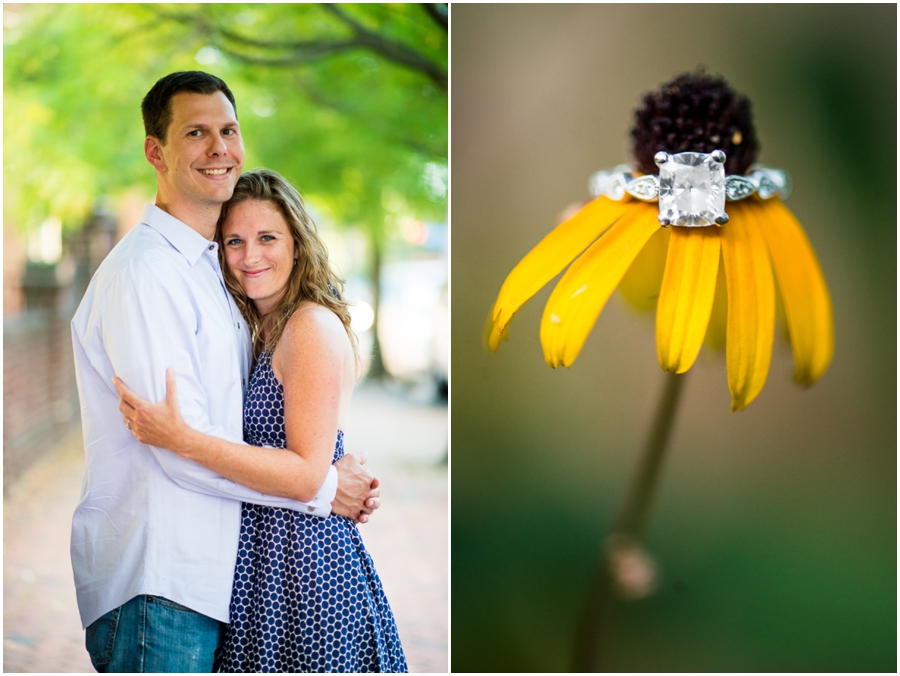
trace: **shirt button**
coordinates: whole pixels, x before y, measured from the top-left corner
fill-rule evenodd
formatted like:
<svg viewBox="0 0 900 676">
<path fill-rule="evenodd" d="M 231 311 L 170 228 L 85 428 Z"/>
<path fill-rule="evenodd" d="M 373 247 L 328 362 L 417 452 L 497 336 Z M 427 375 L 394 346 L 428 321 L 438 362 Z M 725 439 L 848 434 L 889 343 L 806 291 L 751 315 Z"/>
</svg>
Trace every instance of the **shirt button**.
<svg viewBox="0 0 900 676">
<path fill-rule="evenodd" d="M 309 512 L 313 512 L 314 511 L 314 507 L 310 506 L 309 505 L 308 510 Z"/>
<path fill-rule="evenodd" d="M 210 244 L 208 248 L 209 251 L 210 249 L 210 251 L 214 249 L 214 245 Z"/>
</svg>

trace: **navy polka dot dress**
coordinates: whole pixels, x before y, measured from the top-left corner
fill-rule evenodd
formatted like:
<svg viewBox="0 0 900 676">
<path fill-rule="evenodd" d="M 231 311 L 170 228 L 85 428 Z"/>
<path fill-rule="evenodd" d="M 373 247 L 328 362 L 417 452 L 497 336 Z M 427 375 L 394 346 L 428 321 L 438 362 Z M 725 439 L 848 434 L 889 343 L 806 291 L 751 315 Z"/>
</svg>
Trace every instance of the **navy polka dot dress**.
<svg viewBox="0 0 900 676">
<path fill-rule="evenodd" d="M 394 618 L 372 561 L 352 520 L 332 514 L 326 519 L 287 509 L 243 504 L 242 523 L 222 672 L 404 672 L 408 671 Z M 264 352 L 252 375 L 244 412 L 244 437 L 250 445 L 286 448 L 283 391 Z M 343 434 L 339 430 L 333 462 L 343 456 Z"/>
</svg>

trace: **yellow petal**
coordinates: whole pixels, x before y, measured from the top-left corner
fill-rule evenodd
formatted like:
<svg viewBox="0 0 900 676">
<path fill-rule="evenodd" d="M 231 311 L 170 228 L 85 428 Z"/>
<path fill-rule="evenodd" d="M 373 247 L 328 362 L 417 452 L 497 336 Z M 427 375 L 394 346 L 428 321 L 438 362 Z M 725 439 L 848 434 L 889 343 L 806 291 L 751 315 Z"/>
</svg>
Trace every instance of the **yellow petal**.
<svg viewBox="0 0 900 676">
<path fill-rule="evenodd" d="M 574 362 L 603 307 L 629 267 L 648 240 L 660 227 L 657 219 L 658 206 L 654 204 L 631 202 L 625 215 L 570 266 L 550 296 L 542 317 L 540 334 L 546 362 L 553 367 L 563 364 L 568 367 Z"/>
<path fill-rule="evenodd" d="M 656 307 L 665 268 L 670 235 L 670 228 L 660 228 L 650 239 L 632 264 L 619 284 L 618 289 L 624 299 L 632 306 L 641 312 L 650 312 Z"/>
<path fill-rule="evenodd" d="M 601 197 L 588 203 L 573 216 L 555 228 L 525 256 L 506 278 L 492 312 L 493 331 L 498 334 L 497 338 L 489 338 L 489 343 L 495 351 L 499 343 L 499 334 L 504 332 L 509 321 L 516 311 L 543 286 L 558 274 L 619 218 L 626 208 L 634 203 L 628 200 L 616 201 Z"/>
<path fill-rule="evenodd" d="M 831 300 L 822 271 L 814 251 L 802 227 L 793 214 L 776 198 L 761 203 L 755 208 L 761 231 L 766 241 L 781 292 L 795 364 L 795 382 L 806 385 L 812 384 L 826 371 L 833 355 L 834 343 L 834 327 Z"/>
<path fill-rule="evenodd" d="M 657 308 L 656 335 L 658 358 L 663 370 L 682 374 L 689 369 L 695 361 L 707 330 L 715 293 L 720 251 L 720 227 L 672 227 L 668 255 Z"/>
<path fill-rule="evenodd" d="M 790 345 L 790 338 L 785 311 L 782 292 L 781 291 L 777 274 L 775 276 L 775 297 L 776 319 L 776 330 L 777 338 L 786 344 Z M 771 258 L 771 249 L 770 251 L 770 260 Z M 780 326 L 780 332 L 777 330 Z"/>
<path fill-rule="evenodd" d="M 706 343 L 713 351 L 720 352 L 725 349 L 726 341 L 727 311 L 727 290 L 725 278 L 724 265 L 721 261 L 721 253 L 716 282 L 715 295 L 706 338 Z"/>
<path fill-rule="evenodd" d="M 774 335 L 774 282 L 767 247 L 750 203 L 735 203 L 728 208 L 730 220 L 721 230 L 722 250 L 726 277 L 728 302 L 726 355 L 728 382 L 732 397 L 732 411 L 744 409 L 758 395 L 765 383 L 770 365 Z"/>
<path fill-rule="evenodd" d="M 485 338 L 486 343 L 488 347 L 492 352 L 496 352 L 498 350 L 501 340 L 508 340 L 508 326 L 501 331 L 496 329 L 496 322 L 490 318 L 487 323 Z"/>
</svg>

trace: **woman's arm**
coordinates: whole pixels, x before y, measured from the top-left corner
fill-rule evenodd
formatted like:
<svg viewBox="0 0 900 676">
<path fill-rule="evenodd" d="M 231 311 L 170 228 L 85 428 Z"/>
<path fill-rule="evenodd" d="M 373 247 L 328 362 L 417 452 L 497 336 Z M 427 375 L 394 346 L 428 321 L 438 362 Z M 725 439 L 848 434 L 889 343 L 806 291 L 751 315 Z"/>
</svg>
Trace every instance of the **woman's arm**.
<svg viewBox="0 0 900 676">
<path fill-rule="evenodd" d="M 337 315 L 326 308 L 309 302 L 303 302 L 293 313 L 285 328 L 272 357 L 272 368 L 284 389 L 285 427 L 287 446 L 321 471 L 323 480 L 334 454 L 342 403 L 349 398 L 355 378 L 352 374 L 348 381 L 346 370 L 348 355 L 352 355 L 349 339 Z"/>
<path fill-rule="evenodd" d="M 116 386 L 120 394 L 120 408 L 138 440 L 153 446 L 166 448 L 231 480 L 266 494 L 291 498 L 304 502 L 311 500 L 325 480 L 334 450 L 344 378 L 343 341 L 348 340 L 339 321 L 328 309 L 311 306 L 295 312 L 284 332 L 274 356 L 285 393 L 285 424 L 288 449 L 250 447 L 200 433 L 185 423 L 179 411 L 174 370 L 167 371 L 167 395 L 165 401 L 154 404 L 140 398 L 116 378 Z M 341 333 L 335 332 L 335 322 Z"/>
</svg>

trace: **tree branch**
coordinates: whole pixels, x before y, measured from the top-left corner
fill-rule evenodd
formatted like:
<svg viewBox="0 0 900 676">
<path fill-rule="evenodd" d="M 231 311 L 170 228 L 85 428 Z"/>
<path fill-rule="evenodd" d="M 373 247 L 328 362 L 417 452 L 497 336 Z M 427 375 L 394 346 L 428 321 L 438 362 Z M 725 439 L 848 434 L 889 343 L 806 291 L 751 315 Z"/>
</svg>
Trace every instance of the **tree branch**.
<svg viewBox="0 0 900 676">
<path fill-rule="evenodd" d="M 204 37 L 211 38 L 218 36 L 228 41 L 265 50 L 282 50 L 298 52 L 306 55 L 310 58 L 327 54 L 334 51 L 361 46 L 355 38 L 339 40 L 277 41 L 260 40 L 240 35 L 220 26 L 213 25 L 204 17 L 198 14 L 181 14 L 164 11 L 151 6 L 150 10 L 155 12 L 160 18 L 172 20 L 187 25 L 193 25 Z"/>
<path fill-rule="evenodd" d="M 448 28 L 448 7 L 447 3 L 422 3 L 421 5 L 426 12 L 430 17 L 433 20 L 446 31 Z"/>
<path fill-rule="evenodd" d="M 447 90 L 447 75 L 443 69 L 417 52 L 401 43 L 390 40 L 376 33 L 369 31 L 334 4 L 324 4 L 322 7 L 343 21 L 354 31 L 356 39 L 362 44 L 388 59 L 424 73 L 443 89 Z"/>
<path fill-rule="evenodd" d="M 259 40 L 244 36 L 212 24 L 204 17 L 198 14 L 170 13 L 150 5 L 149 9 L 162 18 L 192 26 L 224 52 L 233 57 L 252 64 L 276 67 L 285 67 L 315 60 L 335 53 L 356 49 L 369 49 L 389 60 L 424 74 L 444 90 L 447 90 L 447 74 L 441 67 L 407 46 L 369 31 L 336 6 L 325 4 L 323 8 L 338 18 L 354 32 L 350 38 L 331 40 L 280 41 Z M 263 50 L 290 52 L 280 57 L 262 57 L 245 54 L 226 44 L 227 42 Z"/>
</svg>

